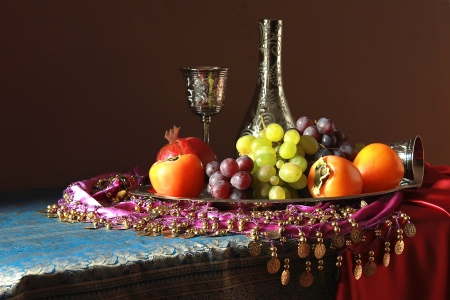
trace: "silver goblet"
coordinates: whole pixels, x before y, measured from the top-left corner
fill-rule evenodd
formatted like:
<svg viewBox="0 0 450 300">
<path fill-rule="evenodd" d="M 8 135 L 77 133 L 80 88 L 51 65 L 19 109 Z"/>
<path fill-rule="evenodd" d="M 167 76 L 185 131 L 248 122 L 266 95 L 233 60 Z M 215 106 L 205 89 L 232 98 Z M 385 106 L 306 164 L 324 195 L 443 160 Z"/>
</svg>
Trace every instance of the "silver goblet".
<svg viewBox="0 0 450 300">
<path fill-rule="evenodd" d="M 193 113 L 202 117 L 203 129 L 203 140 L 209 145 L 209 125 L 212 116 L 218 114 L 224 104 L 227 75 L 229 68 L 225 67 L 204 66 L 202 67 L 184 67 L 180 69 L 184 78 L 188 103 L 190 109 Z"/>
<path fill-rule="evenodd" d="M 412 184 L 416 184 L 420 187 L 423 181 L 424 173 L 424 165 L 425 161 L 424 156 L 424 150 L 422 141 L 421 137 L 418 135 L 411 139 L 395 143 L 388 143 L 387 145 L 391 147 L 399 156 L 402 160 L 404 165 L 404 177 L 401 183 Z"/>
</svg>

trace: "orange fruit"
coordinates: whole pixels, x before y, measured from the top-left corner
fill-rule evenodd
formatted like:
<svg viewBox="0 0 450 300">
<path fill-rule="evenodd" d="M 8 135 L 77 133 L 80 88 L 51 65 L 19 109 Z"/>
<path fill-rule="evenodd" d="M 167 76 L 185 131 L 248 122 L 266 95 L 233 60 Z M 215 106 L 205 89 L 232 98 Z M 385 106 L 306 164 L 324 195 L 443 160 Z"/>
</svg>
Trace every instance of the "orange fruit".
<svg viewBox="0 0 450 300">
<path fill-rule="evenodd" d="M 353 162 L 353 163 L 359 170 L 361 174 L 363 182 L 363 186 L 362 193 L 369 193 L 389 190 L 397 187 L 404 176 L 404 166 L 402 160 L 395 151 L 385 144 L 379 143 L 373 143 L 366 146 L 358 153 Z"/>
</svg>

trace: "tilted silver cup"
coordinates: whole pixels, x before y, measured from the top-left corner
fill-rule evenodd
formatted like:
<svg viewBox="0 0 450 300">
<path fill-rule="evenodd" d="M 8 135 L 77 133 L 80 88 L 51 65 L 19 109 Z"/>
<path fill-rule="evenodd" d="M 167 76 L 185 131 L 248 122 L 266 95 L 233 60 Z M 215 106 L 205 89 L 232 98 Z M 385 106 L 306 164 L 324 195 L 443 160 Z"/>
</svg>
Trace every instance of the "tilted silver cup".
<svg viewBox="0 0 450 300">
<path fill-rule="evenodd" d="M 399 142 L 395 143 L 388 143 L 387 145 L 391 147 L 399 156 L 402 160 L 404 165 L 404 179 L 402 180 L 402 184 L 408 184 L 417 185 L 420 187 L 423 181 L 424 171 L 424 151 L 421 137 L 417 135 L 417 136 L 409 140 Z"/>
</svg>

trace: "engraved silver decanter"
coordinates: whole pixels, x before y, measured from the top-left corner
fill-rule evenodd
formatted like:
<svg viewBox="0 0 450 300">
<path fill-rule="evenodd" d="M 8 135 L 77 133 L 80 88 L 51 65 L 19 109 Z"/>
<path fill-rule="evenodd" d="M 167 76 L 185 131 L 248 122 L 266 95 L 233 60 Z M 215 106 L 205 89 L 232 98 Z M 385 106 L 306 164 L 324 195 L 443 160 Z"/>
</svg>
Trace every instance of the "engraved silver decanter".
<svg viewBox="0 0 450 300">
<path fill-rule="evenodd" d="M 260 35 L 259 60 L 259 74 L 255 92 L 252 100 L 244 118 L 240 128 L 238 138 L 244 135 L 253 135 L 257 137 L 260 131 L 267 125 L 273 123 L 278 123 L 286 130 L 290 128 L 295 128 L 295 122 L 291 114 L 285 95 L 283 87 L 281 58 L 282 44 L 282 20 L 263 19 L 259 21 Z"/>
</svg>

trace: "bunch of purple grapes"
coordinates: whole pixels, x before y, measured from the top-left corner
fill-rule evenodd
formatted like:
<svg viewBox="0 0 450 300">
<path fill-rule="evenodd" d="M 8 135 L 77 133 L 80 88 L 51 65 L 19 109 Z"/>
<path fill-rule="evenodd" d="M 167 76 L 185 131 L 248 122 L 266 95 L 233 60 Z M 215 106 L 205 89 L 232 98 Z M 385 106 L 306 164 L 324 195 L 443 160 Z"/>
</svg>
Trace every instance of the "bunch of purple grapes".
<svg viewBox="0 0 450 300">
<path fill-rule="evenodd" d="M 247 156 L 241 156 L 236 159 L 230 158 L 225 158 L 222 162 L 214 161 L 211 162 L 206 165 L 205 172 L 209 179 L 207 187 L 207 191 L 216 199 L 247 199 L 247 195 L 246 191 L 251 187 L 252 179 L 251 172 L 254 166 L 253 160 Z"/>
<path fill-rule="evenodd" d="M 324 117 L 315 122 L 307 116 L 302 116 L 296 121 L 296 126 L 302 135 L 308 135 L 315 138 L 321 147 L 314 156 L 314 160 L 316 160 L 323 156 L 332 155 L 343 157 L 351 161 L 353 161 L 357 154 L 357 149 L 348 142 L 347 143 L 347 138 L 344 134 L 343 131 L 337 128 L 332 120 Z"/>
</svg>

